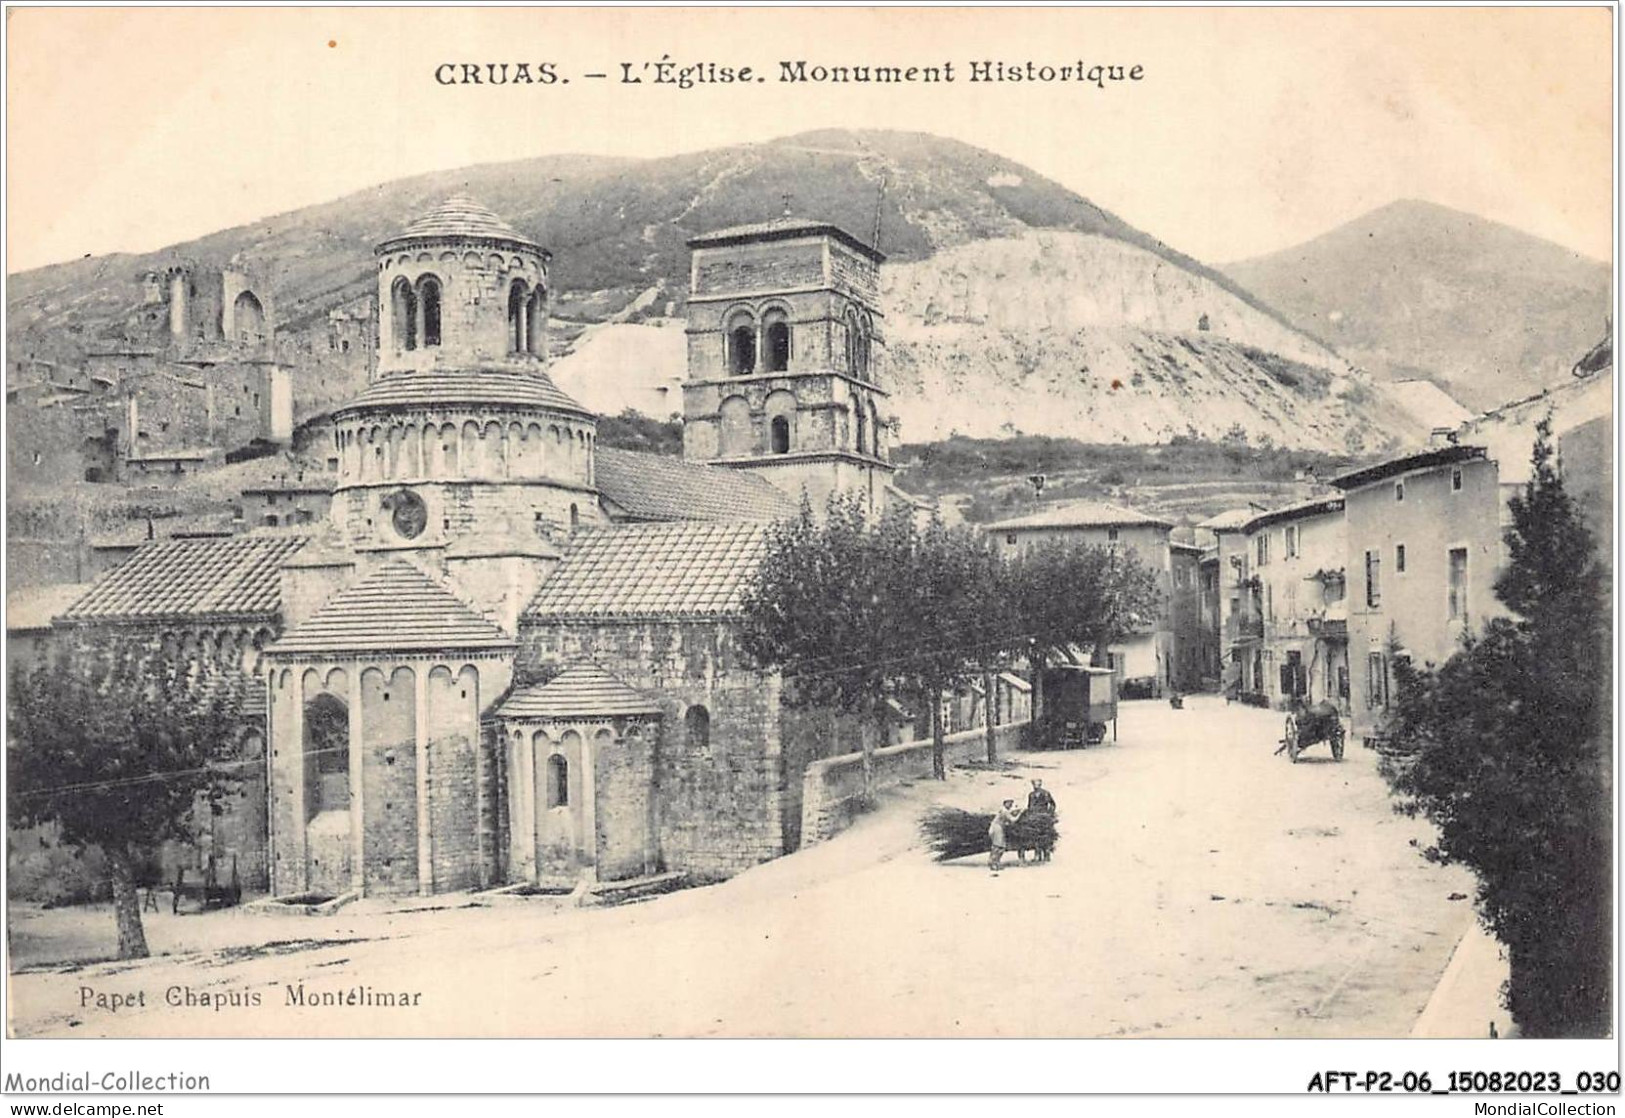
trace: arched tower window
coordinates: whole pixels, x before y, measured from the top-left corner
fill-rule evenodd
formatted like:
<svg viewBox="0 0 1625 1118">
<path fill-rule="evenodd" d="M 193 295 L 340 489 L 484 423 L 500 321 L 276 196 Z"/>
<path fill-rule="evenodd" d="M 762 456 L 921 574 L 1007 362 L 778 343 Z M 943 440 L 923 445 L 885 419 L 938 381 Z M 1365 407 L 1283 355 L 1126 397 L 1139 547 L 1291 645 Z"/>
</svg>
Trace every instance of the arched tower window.
<svg viewBox="0 0 1625 1118">
<path fill-rule="evenodd" d="M 781 309 L 776 308 L 764 314 L 764 358 L 765 370 L 769 372 L 782 372 L 788 370 L 791 353 L 791 333 L 785 312 Z"/>
<path fill-rule="evenodd" d="M 429 275 L 421 278 L 418 285 L 418 299 L 422 319 L 421 337 L 424 347 L 437 347 L 441 344 L 442 324 L 441 282 L 434 276 Z"/>
<path fill-rule="evenodd" d="M 546 763 L 546 804 L 549 808 L 569 806 L 569 768 L 567 759 L 559 754 L 551 754 Z"/>
<path fill-rule="evenodd" d="M 757 355 L 756 348 L 756 325 L 749 312 L 739 311 L 729 318 L 727 332 L 728 369 L 732 375 L 750 375 L 756 371 Z"/>
<path fill-rule="evenodd" d="M 392 286 L 391 308 L 395 345 L 398 350 L 415 351 L 417 344 L 417 299 L 409 282 L 403 277 L 397 279 Z"/>
<path fill-rule="evenodd" d="M 711 721 L 709 713 L 706 707 L 697 704 L 689 707 L 684 716 L 687 746 L 690 753 L 699 752 L 709 749 Z"/>
<path fill-rule="evenodd" d="M 266 326 L 264 310 L 260 302 L 251 291 L 243 291 L 235 298 L 233 310 L 234 323 L 238 340 L 247 343 L 257 343 L 264 340 L 266 335 Z"/>
<path fill-rule="evenodd" d="M 525 352 L 535 355 L 543 355 L 545 344 L 546 304 L 546 293 L 544 288 L 537 286 L 532 292 L 527 302 L 525 316 L 526 321 Z"/>
<path fill-rule="evenodd" d="M 527 287 L 523 280 L 514 280 L 509 288 L 508 311 L 509 352 L 515 354 L 526 352 L 527 334 Z"/>
<path fill-rule="evenodd" d="M 871 432 L 872 451 L 876 457 L 883 457 L 883 435 L 884 429 L 879 417 L 875 403 L 872 399 L 869 404 L 869 412 Z"/>
<path fill-rule="evenodd" d="M 787 454 L 790 449 L 790 430 L 788 418 L 782 416 L 775 416 L 771 422 L 771 448 L 773 454 Z"/>
<path fill-rule="evenodd" d="M 860 400 L 854 407 L 856 441 L 855 448 L 859 453 L 864 453 L 868 450 L 866 438 L 866 416 L 863 404 Z"/>
</svg>

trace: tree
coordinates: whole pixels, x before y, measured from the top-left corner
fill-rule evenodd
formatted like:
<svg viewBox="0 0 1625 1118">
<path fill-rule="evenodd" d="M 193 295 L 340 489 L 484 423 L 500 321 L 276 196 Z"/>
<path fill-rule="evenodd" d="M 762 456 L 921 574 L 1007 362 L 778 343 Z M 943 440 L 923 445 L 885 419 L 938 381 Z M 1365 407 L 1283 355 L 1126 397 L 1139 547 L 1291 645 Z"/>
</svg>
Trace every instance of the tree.
<svg viewBox="0 0 1625 1118">
<path fill-rule="evenodd" d="M 1533 473 L 1522 494 L 1510 502 L 1509 563 L 1495 586 L 1496 595 L 1515 615 L 1491 620 L 1439 668 L 1396 662 L 1396 705 L 1385 728 L 1395 742 L 1395 755 L 1383 765 L 1404 814 L 1422 814 L 1438 827 L 1438 842 L 1423 852 L 1434 861 L 1463 863 L 1476 873 L 1478 912 L 1509 953 L 1510 976 L 1505 993 L 1507 1007 L 1526 1036 L 1606 1036 L 1611 1018 L 1612 925 L 1610 668 L 1604 576 L 1591 538 L 1553 467 L 1549 423 L 1541 423 L 1532 454 Z"/>
<path fill-rule="evenodd" d="M 1043 541 L 1013 556 L 1004 577 L 1007 588 L 1004 595 L 1014 622 L 1012 630 L 1019 635 L 1010 651 L 1027 657 L 1034 681 L 1034 718 L 1042 702 L 1041 669 L 1055 657 L 1067 657 L 1073 645 L 1089 648 L 1092 662 L 1104 665 L 1108 646 L 1153 620 L 1161 603 L 1157 576 L 1132 553 L 1108 547 L 1078 545 L 1060 541 Z"/>
<path fill-rule="evenodd" d="M 911 549 L 912 525 L 908 509 L 889 510 L 878 526 L 871 526 L 866 508 L 855 496 L 833 496 L 820 520 L 804 498 L 798 518 L 775 524 L 768 532 L 766 554 L 742 600 L 741 643 L 744 651 L 762 665 L 780 669 L 785 675 L 785 702 L 794 707 L 831 707 L 864 717 L 876 730 L 861 736 L 865 793 L 872 789 L 873 739 L 885 740 L 891 690 L 890 659 L 903 641 L 898 631 L 898 585 L 904 576 L 899 567 Z"/>
<path fill-rule="evenodd" d="M 1000 594 L 1000 562 L 988 538 L 968 526 L 949 528 L 935 517 L 923 532 L 910 531 L 905 537 L 898 569 L 904 576 L 894 588 L 896 609 L 895 630 L 903 651 L 893 669 L 910 679 L 914 689 L 930 704 L 933 774 L 936 779 L 946 779 L 944 728 L 941 713 L 941 694 L 957 681 L 986 666 L 1010 641 L 1005 605 Z M 993 696 L 990 689 L 985 701 L 991 703 Z"/>
<path fill-rule="evenodd" d="M 54 823 L 66 844 L 98 847 L 106 857 L 117 923 L 119 959 L 148 955 L 138 902 L 135 867 L 138 856 L 166 839 L 189 837 L 185 825 L 201 797 L 213 805 L 233 784 L 231 762 L 240 735 L 243 676 L 213 664 L 183 664 L 122 645 L 107 647 L 63 638 L 53 653 L 29 670 L 18 664 L 12 672 L 8 716 L 8 809 L 14 824 Z"/>
</svg>

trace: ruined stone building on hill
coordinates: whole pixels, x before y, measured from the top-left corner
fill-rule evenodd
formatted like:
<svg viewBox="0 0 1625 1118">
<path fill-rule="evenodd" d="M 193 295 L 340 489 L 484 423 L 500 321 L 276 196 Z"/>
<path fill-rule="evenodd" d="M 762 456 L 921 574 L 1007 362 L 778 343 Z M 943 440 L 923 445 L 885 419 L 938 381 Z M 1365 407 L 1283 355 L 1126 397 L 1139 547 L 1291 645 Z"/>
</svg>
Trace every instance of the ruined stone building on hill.
<svg viewBox="0 0 1625 1118">
<path fill-rule="evenodd" d="M 892 414 L 883 382 L 877 251 L 832 225 L 790 218 L 694 238 L 683 459 L 598 447 L 595 415 L 554 385 L 546 370 L 550 254 L 470 199 L 451 198 L 376 247 L 376 376 L 332 416 L 330 456 L 338 461 L 326 523 L 223 538 L 155 540 L 100 580 L 56 622 L 243 666 L 257 694 L 242 748 L 264 760 L 229 811 L 204 823 L 207 853 L 235 860 L 245 884 L 279 893 L 430 893 L 510 882 L 569 884 L 675 870 L 717 879 L 798 847 L 802 770 L 831 745 L 782 711 L 778 678 L 745 661 L 733 625 L 771 522 L 834 493 L 856 494 L 876 512 L 902 497 L 891 485 Z"/>
</svg>

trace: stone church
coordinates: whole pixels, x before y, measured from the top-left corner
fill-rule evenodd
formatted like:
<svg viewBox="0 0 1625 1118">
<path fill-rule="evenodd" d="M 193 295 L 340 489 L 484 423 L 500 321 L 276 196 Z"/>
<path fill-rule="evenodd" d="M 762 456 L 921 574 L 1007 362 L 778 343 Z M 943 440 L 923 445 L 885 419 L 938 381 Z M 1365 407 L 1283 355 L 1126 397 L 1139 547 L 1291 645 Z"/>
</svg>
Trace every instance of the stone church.
<svg viewBox="0 0 1625 1118">
<path fill-rule="evenodd" d="M 329 523 L 305 536 L 269 530 L 231 538 L 155 541 L 98 582 L 56 622 L 153 642 L 178 655 L 215 657 L 251 672 L 257 701 L 243 744 L 251 776 L 228 812 L 200 826 L 208 854 L 235 860 L 246 884 L 279 894 L 424 894 L 521 882 L 566 886 L 679 869 L 700 880 L 721 878 L 798 847 L 802 772 L 831 742 L 780 707 L 780 681 L 743 658 L 733 623 L 773 521 L 837 492 L 857 494 L 875 510 L 906 498 L 891 486 L 890 411 L 880 380 L 879 252 L 833 225 L 788 217 L 693 238 L 682 459 L 597 446 L 595 415 L 557 387 L 547 373 L 550 253 L 484 208 L 462 197 L 448 200 L 377 246 L 378 370 L 366 390 L 333 413 L 330 456 L 339 460 Z"/>
</svg>

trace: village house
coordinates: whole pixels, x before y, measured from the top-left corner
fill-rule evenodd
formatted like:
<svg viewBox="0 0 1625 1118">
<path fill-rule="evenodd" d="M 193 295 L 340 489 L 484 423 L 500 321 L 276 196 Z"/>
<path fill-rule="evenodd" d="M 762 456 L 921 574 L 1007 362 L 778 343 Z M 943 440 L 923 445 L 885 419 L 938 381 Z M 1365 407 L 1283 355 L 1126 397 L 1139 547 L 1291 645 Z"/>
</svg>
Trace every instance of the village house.
<svg viewBox="0 0 1625 1118">
<path fill-rule="evenodd" d="M 1404 656 L 1417 665 L 1442 663 L 1458 650 L 1462 634 L 1502 610 L 1492 591 L 1503 556 L 1501 495 L 1496 461 L 1480 446 L 1446 445 L 1343 474 L 1331 482 L 1345 494 L 1348 638 L 1353 734 L 1368 738 L 1378 733 L 1394 693 L 1393 659 Z"/>
<path fill-rule="evenodd" d="M 1119 675 L 1120 693 L 1126 698 L 1160 696 L 1168 689 L 1195 690 L 1201 680 L 1188 676 L 1176 647 L 1174 596 L 1174 549 L 1170 537 L 1172 522 L 1101 501 L 1059 503 L 1031 514 L 988 524 L 986 530 L 1006 555 L 1047 542 L 1058 541 L 1069 545 L 1120 548 L 1136 557 L 1156 575 L 1160 603 L 1155 617 L 1146 619 L 1142 627 L 1109 647 L 1111 666 Z M 1200 553 L 1193 548 L 1181 553 L 1180 568 L 1194 595 L 1196 560 Z M 1194 596 L 1189 604 L 1194 608 L 1179 610 L 1182 621 L 1196 616 Z M 1185 627 L 1194 632 L 1193 619 Z"/>
<path fill-rule="evenodd" d="M 1255 516 L 1244 527 L 1248 559 L 1248 591 L 1261 622 L 1258 639 L 1244 646 L 1248 662 L 1244 674 L 1252 691 L 1262 695 L 1271 706 L 1284 710 L 1294 699 L 1313 704 L 1328 700 L 1347 712 L 1349 692 L 1347 600 L 1345 591 L 1346 533 L 1343 497 L 1332 496 L 1313 499 Z"/>
<path fill-rule="evenodd" d="M 895 500 L 877 297 L 880 254 L 832 225 L 788 219 L 696 237 L 683 459 L 597 447 L 596 416 L 555 386 L 546 371 L 550 254 L 475 203 L 453 197 L 377 246 L 377 376 L 332 415 L 330 456 L 336 463 L 326 519 L 282 521 L 284 489 L 255 491 L 257 515 L 281 520 L 238 536 L 148 542 L 57 617 L 58 627 L 239 666 L 256 684 L 238 748 L 248 775 L 239 801 L 211 826 L 210 854 L 234 859 L 245 886 L 281 894 L 430 893 L 508 882 L 563 885 L 674 870 L 714 880 L 794 849 L 803 841 L 803 781 L 812 761 L 851 749 L 819 714 L 786 707 L 777 674 L 760 670 L 740 653 L 735 621 L 774 520 L 794 515 L 801 500 L 853 493 L 877 514 Z M 819 838 L 842 806 L 822 793 L 804 807 Z M 1007 684 L 995 704 L 1014 716 L 1026 702 Z"/>
<path fill-rule="evenodd" d="M 1203 561 L 1204 576 L 1211 579 L 1210 598 L 1213 608 L 1206 639 L 1217 651 L 1220 688 L 1229 697 L 1258 693 L 1254 653 L 1263 636 L 1261 604 L 1250 586 L 1246 525 L 1263 510 L 1254 506 L 1226 510 L 1197 525 L 1198 531 L 1207 534 L 1213 541 Z"/>
<path fill-rule="evenodd" d="M 1377 734 L 1393 698 L 1393 659 L 1403 656 L 1418 666 L 1442 663 L 1458 650 L 1462 634 L 1507 611 L 1494 594 L 1494 584 L 1507 558 L 1504 535 L 1511 522 L 1509 503 L 1527 485 L 1537 423 L 1549 420 L 1558 471 L 1599 544 L 1599 556 L 1607 561 L 1612 529 L 1612 362 L 1606 351 L 1571 382 L 1487 412 L 1451 432 L 1438 432 L 1431 449 L 1346 474 L 1331 482 L 1345 493 L 1347 529 L 1348 617 L 1353 733 L 1367 737 Z"/>
</svg>

